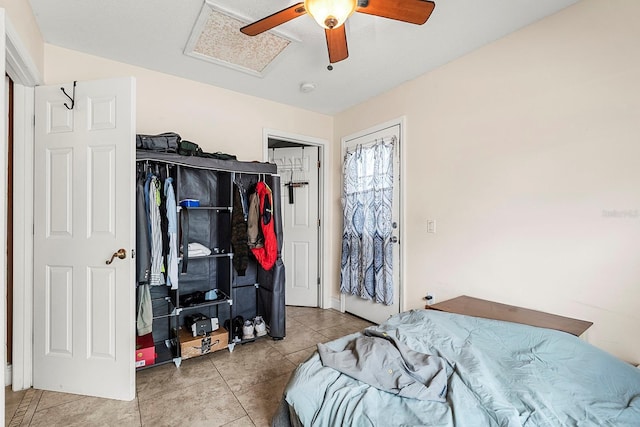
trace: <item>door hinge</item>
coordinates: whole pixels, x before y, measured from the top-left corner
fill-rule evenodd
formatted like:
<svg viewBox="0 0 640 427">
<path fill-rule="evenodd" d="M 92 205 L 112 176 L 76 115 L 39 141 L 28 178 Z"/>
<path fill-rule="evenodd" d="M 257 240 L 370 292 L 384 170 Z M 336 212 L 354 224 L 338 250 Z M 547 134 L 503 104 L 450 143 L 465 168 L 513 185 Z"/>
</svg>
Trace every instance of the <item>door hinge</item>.
<svg viewBox="0 0 640 427">
<path fill-rule="evenodd" d="M 320 277 L 318 277 L 317 280 L 317 284 L 320 285 Z"/>
<path fill-rule="evenodd" d="M 317 167 L 319 170 L 321 166 L 321 162 L 319 161 L 317 161 Z"/>
<path fill-rule="evenodd" d="M 322 226 L 321 225 L 321 221 L 319 218 L 317 222 L 318 227 Z"/>
</svg>

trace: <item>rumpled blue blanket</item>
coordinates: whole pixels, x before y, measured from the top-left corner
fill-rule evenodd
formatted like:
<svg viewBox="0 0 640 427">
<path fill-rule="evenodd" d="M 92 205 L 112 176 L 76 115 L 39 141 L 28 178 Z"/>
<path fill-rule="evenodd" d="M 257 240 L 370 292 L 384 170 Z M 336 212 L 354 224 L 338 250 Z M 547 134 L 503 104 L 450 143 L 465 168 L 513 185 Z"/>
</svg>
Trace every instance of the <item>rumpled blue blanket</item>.
<svg viewBox="0 0 640 427">
<path fill-rule="evenodd" d="M 410 349 L 396 338 L 384 332 L 380 332 L 372 329 L 366 329 L 362 336 L 356 337 L 341 351 L 336 351 L 321 343 L 317 345 L 319 353 L 323 366 L 330 367 L 376 388 L 402 397 L 441 402 L 446 401 L 447 383 L 452 370 L 443 358 L 415 351 Z"/>
<path fill-rule="evenodd" d="M 640 370 L 570 334 L 543 328 L 428 310 L 417 310 L 399 314 L 372 329 L 379 333 L 386 333 L 414 351 L 440 357 L 454 369 L 449 379 L 445 402 L 404 398 L 381 390 L 323 365 L 317 353 L 297 368 L 285 390 L 284 397 L 304 426 L 385 426 L 524 427 L 590 426 L 640 427 Z M 363 334 L 354 334 L 325 344 L 335 352 L 343 351 L 352 340 Z"/>
</svg>

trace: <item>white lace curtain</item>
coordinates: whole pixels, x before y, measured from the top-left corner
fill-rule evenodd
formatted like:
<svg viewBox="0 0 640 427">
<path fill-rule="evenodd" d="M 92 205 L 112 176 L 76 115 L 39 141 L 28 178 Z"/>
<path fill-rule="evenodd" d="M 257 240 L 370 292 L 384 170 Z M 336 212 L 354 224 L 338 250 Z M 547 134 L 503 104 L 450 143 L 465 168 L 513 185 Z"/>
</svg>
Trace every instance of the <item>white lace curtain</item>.
<svg viewBox="0 0 640 427">
<path fill-rule="evenodd" d="M 345 155 L 343 167 L 343 225 L 341 271 L 341 292 L 388 305 L 393 304 L 393 268 L 392 257 L 393 243 L 391 242 L 392 228 L 393 172 L 393 153 L 395 142 L 394 138 L 389 140 L 376 142 L 371 145 L 359 146 Z"/>
</svg>

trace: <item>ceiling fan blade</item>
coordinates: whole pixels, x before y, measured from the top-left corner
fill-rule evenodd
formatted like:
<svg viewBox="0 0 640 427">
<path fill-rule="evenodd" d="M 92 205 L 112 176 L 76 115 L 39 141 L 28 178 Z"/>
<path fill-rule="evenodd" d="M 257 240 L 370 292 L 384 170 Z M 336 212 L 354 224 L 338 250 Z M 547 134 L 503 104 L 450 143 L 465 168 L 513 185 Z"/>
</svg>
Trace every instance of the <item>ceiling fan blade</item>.
<svg viewBox="0 0 640 427">
<path fill-rule="evenodd" d="M 359 0 L 356 12 L 368 14 L 415 24 L 420 25 L 424 24 L 430 16 L 435 7 L 435 3 L 431 1 L 419 0 L 397 0 L 393 1 L 383 0 Z"/>
<path fill-rule="evenodd" d="M 332 29 L 325 29 L 326 39 L 330 63 L 340 62 L 348 57 L 348 49 L 345 29 L 345 25 L 341 25 L 340 27 Z"/>
<path fill-rule="evenodd" d="M 277 12 L 253 23 L 247 25 L 241 28 L 240 31 L 245 34 L 250 36 L 254 36 L 262 33 L 291 20 L 306 13 L 303 1 Z"/>
</svg>

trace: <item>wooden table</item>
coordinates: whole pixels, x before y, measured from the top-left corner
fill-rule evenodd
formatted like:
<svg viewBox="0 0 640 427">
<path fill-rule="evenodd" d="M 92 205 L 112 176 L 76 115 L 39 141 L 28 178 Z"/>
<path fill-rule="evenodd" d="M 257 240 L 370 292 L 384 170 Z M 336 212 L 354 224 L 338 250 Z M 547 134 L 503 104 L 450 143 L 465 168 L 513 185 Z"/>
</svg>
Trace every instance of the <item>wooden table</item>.
<svg viewBox="0 0 640 427">
<path fill-rule="evenodd" d="M 558 330 L 570 333 L 576 336 L 581 336 L 594 322 L 585 321 L 556 315 L 538 311 L 499 303 L 471 297 L 465 295 L 425 307 L 427 308 L 447 312 L 491 319 L 507 321 Z"/>
</svg>

